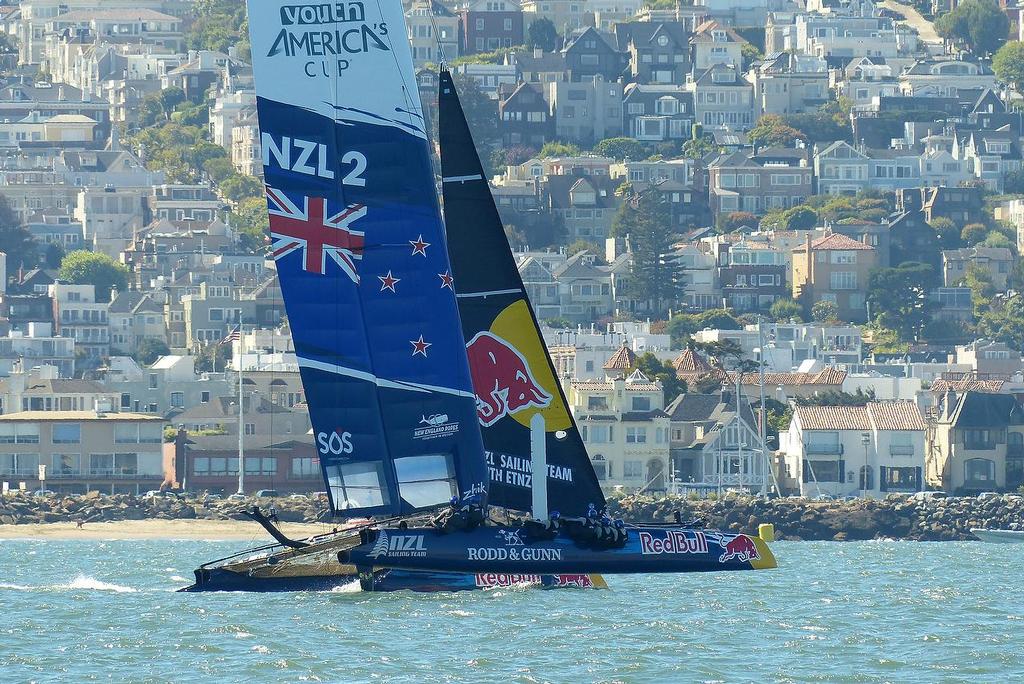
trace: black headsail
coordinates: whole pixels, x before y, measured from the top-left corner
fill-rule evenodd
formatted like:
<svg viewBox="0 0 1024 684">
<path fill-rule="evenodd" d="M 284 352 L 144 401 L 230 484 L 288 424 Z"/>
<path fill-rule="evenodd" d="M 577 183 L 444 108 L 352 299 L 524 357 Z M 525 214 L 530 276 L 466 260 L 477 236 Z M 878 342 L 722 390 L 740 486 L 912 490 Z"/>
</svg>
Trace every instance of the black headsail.
<svg viewBox="0 0 1024 684">
<path fill-rule="evenodd" d="M 531 425 L 538 413 L 543 419 L 547 459 L 548 510 L 571 516 L 584 515 L 591 504 L 602 510 L 605 501 L 595 473 L 544 344 L 480 162 L 450 73 L 442 68 L 440 76 L 439 123 L 444 209 L 450 258 L 489 469 L 489 503 L 518 510 L 531 510 Z"/>
</svg>

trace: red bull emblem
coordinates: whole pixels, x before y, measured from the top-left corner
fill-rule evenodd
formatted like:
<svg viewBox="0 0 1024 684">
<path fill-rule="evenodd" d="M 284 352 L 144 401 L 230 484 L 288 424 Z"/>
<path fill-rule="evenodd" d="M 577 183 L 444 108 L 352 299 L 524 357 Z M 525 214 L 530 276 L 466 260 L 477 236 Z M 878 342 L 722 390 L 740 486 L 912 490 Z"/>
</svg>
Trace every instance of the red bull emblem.
<svg viewBox="0 0 1024 684">
<path fill-rule="evenodd" d="M 474 336 L 467 346 L 467 352 L 476 399 L 479 423 L 487 428 L 505 416 L 530 407 L 544 408 L 550 404 L 552 396 L 545 391 L 535 379 L 526 360 L 516 348 L 501 338 L 488 331 L 483 331 Z"/>
<path fill-rule="evenodd" d="M 553 586 L 560 587 L 593 588 L 594 584 L 589 574 L 562 574 L 553 576 L 554 579 Z"/>
<path fill-rule="evenodd" d="M 760 556 L 755 544 L 752 539 L 745 535 L 738 535 L 723 545 L 723 553 L 719 559 L 722 563 L 732 560 L 736 560 L 740 562 L 746 562 L 759 559 Z"/>
<path fill-rule="evenodd" d="M 541 575 L 529 574 L 482 573 L 475 574 L 475 586 L 484 588 L 493 587 L 507 587 L 525 584 L 539 584 L 542 580 Z"/>
</svg>

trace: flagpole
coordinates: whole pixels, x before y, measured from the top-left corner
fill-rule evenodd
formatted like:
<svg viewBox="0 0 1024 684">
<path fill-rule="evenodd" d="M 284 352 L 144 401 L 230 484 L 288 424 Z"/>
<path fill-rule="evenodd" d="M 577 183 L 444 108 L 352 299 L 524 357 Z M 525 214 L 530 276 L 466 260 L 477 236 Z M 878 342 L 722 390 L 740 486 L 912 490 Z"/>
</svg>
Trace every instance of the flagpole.
<svg viewBox="0 0 1024 684">
<path fill-rule="evenodd" d="M 238 358 L 238 381 L 239 399 L 238 422 L 238 488 L 237 493 L 244 496 L 244 475 L 245 471 L 244 460 L 244 409 L 243 386 L 242 357 L 241 324 L 239 325 L 238 332 L 239 351 Z"/>
</svg>

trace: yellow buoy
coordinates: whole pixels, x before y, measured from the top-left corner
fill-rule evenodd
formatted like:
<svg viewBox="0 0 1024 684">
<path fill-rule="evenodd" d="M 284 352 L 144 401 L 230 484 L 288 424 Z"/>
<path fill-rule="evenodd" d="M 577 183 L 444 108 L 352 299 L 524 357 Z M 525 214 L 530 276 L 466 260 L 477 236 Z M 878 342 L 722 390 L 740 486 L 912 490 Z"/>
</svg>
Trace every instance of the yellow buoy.
<svg viewBox="0 0 1024 684">
<path fill-rule="evenodd" d="M 770 523 L 763 523 L 758 526 L 758 535 L 765 543 L 775 542 L 775 536 L 774 525 Z"/>
</svg>

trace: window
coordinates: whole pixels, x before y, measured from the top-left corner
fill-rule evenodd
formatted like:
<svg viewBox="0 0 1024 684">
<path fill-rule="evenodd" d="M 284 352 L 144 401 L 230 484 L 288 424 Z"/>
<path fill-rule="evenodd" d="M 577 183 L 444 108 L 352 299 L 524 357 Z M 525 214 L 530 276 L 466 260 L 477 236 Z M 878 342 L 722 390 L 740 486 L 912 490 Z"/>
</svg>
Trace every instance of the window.
<svg viewBox="0 0 1024 684">
<path fill-rule="evenodd" d="M 588 410 L 607 410 L 608 406 L 607 398 L 603 396 L 589 396 L 587 399 L 587 406 Z"/>
<path fill-rule="evenodd" d="M 201 400 L 200 398 L 201 403 L 209 403 L 210 401 L 210 392 L 208 391 L 202 391 L 201 394 Z"/>
<path fill-rule="evenodd" d="M 903 455 L 914 455 L 914 448 L 912 440 L 913 433 L 906 431 L 893 432 L 890 436 L 890 453 L 892 456 Z"/>
<path fill-rule="evenodd" d="M 972 486 L 976 487 L 983 486 L 993 486 L 995 478 L 995 464 L 993 460 L 978 458 L 965 460 L 964 467 L 964 474 L 965 486 Z"/>
<path fill-rule="evenodd" d="M 503 23 L 503 27 L 505 32 L 511 32 L 513 27 L 513 23 L 511 18 L 505 18 Z"/>
<path fill-rule="evenodd" d="M 835 290 L 853 290 L 857 289 L 857 272 L 832 272 L 830 275 L 830 289 Z"/>
<path fill-rule="evenodd" d="M 857 261 L 855 252 L 847 251 L 833 251 L 831 254 L 831 263 L 836 264 L 855 264 Z"/>
<path fill-rule="evenodd" d="M 39 428 L 37 424 L 15 423 L 0 423 L 0 444 L 35 444 L 39 443 Z"/>
<path fill-rule="evenodd" d="M 30 477 L 34 477 L 38 475 L 38 470 L 39 460 L 37 454 L 0 454 L 0 474 Z"/>
<path fill-rule="evenodd" d="M 81 458 L 79 454 L 54 454 L 52 461 L 52 468 L 56 476 L 67 476 L 80 474 L 81 468 Z"/>
<path fill-rule="evenodd" d="M 158 389 L 158 374 L 154 373 L 149 373 L 149 389 Z"/>
<path fill-rule="evenodd" d="M 592 462 L 597 478 L 600 482 L 608 478 L 607 463 L 602 455 L 598 454 L 593 457 Z"/>
<path fill-rule="evenodd" d="M 640 479 L 643 475 L 643 466 L 642 461 L 629 460 L 624 462 L 623 467 L 623 479 L 629 480 L 632 479 Z"/>
<path fill-rule="evenodd" d="M 484 29 L 484 19 L 480 18 L 477 18 L 475 23 L 476 27 L 476 30 L 480 31 Z"/>
<path fill-rule="evenodd" d="M 451 497 L 459 494 L 452 459 L 449 454 L 427 454 L 396 459 L 394 462 L 399 491 L 403 501 L 415 508 L 423 508 L 448 501 Z"/>
<path fill-rule="evenodd" d="M 626 427 L 626 443 L 630 444 L 637 443 L 635 444 L 646 443 L 646 427 Z"/>
<path fill-rule="evenodd" d="M 967 449 L 976 450 L 991 450 L 995 448 L 995 444 L 990 430 L 980 429 L 969 429 L 964 431 L 964 444 Z"/>
<path fill-rule="evenodd" d="M 610 443 L 610 426 L 604 425 L 589 425 L 589 441 L 592 443 L 601 444 Z"/>
<path fill-rule="evenodd" d="M 880 466 L 880 487 L 881 491 L 919 491 L 921 488 L 921 467 L 892 467 Z"/>
<path fill-rule="evenodd" d="M 244 434 L 247 436 L 256 435 L 256 423 L 246 423 L 244 426 Z"/>
<path fill-rule="evenodd" d="M 651 401 L 650 397 L 632 397 L 632 411 L 651 411 Z"/>
<path fill-rule="evenodd" d="M 804 482 L 840 482 L 844 481 L 843 474 L 843 461 L 816 461 L 804 460 Z"/>
<path fill-rule="evenodd" d="M 292 458 L 292 466 L 291 475 L 298 477 L 304 477 L 319 475 L 319 464 L 312 458 L 308 457 Z"/>
<path fill-rule="evenodd" d="M 57 423 L 52 426 L 52 442 L 55 444 L 75 444 L 80 443 L 81 433 L 81 425 L 78 423 Z"/>
</svg>

